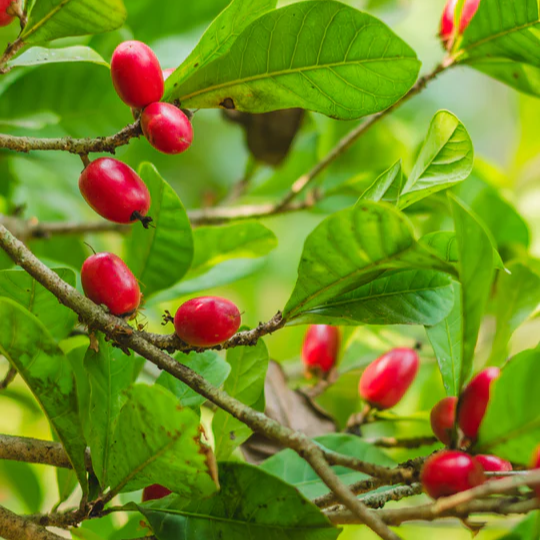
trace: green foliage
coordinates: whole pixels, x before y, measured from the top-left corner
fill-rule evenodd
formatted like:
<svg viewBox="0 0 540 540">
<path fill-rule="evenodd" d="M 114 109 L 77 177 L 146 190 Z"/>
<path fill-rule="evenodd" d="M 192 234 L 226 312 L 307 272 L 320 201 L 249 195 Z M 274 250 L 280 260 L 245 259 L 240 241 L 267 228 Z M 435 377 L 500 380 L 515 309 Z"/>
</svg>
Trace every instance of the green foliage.
<svg viewBox="0 0 540 540">
<path fill-rule="evenodd" d="M 222 107 L 258 113 L 287 108 L 300 107 L 322 113 L 335 118 L 348 119 L 357 118 L 385 109 L 405 94 L 416 80 L 419 64 L 413 51 L 380 21 L 345 5 L 330 0 L 321 0 L 314 2 L 303 2 L 272 11 L 256 20 L 243 31 L 226 54 L 196 72 L 165 95 L 168 101 L 179 100 L 182 106 L 194 108 Z"/>
<path fill-rule="evenodd" d="M 54 63 L 77 62 L 88 62 L 104 66 L 108 68 L 109 64 L 95 51 L 92 48 L 84 46 L 71 46 L 73 47 L 59 48 L 54 49 L 41 47 L 33 47 L 9 62 L 7 66 L 14 67 L 23 67 L 49 64 Z"/>
<path fill-rule="evenodd" d="M 202 538 L 226 538 L 232 540 L 241 540 L 250 536 L 265 540 L 270 540 L 277 537 L 294 540 L 332 540 L 338 537 L 340 529 L 334 528 L 320 510 L 290 485 L 258 468 L 238 463 L 222 463 L 220 467 L 220 481 L 221 489 L 218 494 L 209 500 L 176 508 L 140 507 L 158 540 L 198 540 Z"/>
</svg>

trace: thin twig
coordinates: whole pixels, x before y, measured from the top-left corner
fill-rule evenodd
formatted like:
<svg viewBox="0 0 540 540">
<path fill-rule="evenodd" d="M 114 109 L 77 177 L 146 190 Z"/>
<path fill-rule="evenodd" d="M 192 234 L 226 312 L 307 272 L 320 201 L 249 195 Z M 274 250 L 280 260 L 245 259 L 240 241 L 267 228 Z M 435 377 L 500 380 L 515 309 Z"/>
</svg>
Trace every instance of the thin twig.
<svg viewBox="0 0 540 540">
<path fill-rule="evenodd" d="M 431 446 L 439 442 L 437 438 L 432 436 L 427 436 L 423 437 L 405 438 L 401 439 L 392 437 L 384 437 L 365 441 L 375 446 L 383 448 L 400 448 L 413 449 L 420 448 L 424 446 Z"/>
<path fill-rule="evenodd" d="M 15 378 L 17 374 L 17 370 L 13 367 L 10 367 L 10 368 L 2 381 L 0 381 L 0 391 L 5 389 L 12 383 Z"/>
</svg>

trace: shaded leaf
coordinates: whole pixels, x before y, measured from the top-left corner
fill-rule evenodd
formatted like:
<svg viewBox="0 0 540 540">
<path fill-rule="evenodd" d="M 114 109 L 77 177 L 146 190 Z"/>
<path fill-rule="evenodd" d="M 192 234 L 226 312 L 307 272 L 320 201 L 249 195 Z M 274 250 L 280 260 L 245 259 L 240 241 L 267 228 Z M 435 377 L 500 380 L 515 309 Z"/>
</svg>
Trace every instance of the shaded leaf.
<svg viewBox="0 0 540 540">
<path fill-rule="evenodd" d="M 88 62 L 104 66 L 108 68 L 109 64 L 92 48 L 85 46 L 74 46 L 63 48 L 55 48 L 33 47 L 29 49 L 9 62 L 8 67 L 20 67 L 40 65 L 55 63 L 78 62 Z"/>
<path fill-rule="evenodd" d="M 27 512 L 36 513 L 40 511 L 44 500 L 44 494 L 36 473 L 33 467 L 27 463 L 22 462 L 2 460 L 0 463 L 0 477 L 2 477 L 3 485 L 7 489 L 21 501 L 26 508 Z"/>
<path fill-rule="evenodd" d="M 361 200 L 370 200 L 376 202 L 383 201 L 392 202 L 396 202 L 399 198 L 403 185 L 404 180 L 401 160 L 395 163 L 395 164 L 378 176 L 374 183 L 361 195 L 357 204 L 361 204 Z"/>
</svg>

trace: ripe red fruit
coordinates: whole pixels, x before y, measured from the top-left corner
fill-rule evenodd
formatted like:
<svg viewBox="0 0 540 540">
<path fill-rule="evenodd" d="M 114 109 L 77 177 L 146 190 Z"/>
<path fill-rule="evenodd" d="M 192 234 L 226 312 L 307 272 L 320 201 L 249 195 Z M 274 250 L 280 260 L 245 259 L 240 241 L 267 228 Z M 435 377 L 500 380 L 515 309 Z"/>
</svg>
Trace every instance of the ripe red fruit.
<svg viewBox="0 0 540 540">
<path fill-rule="evenodd" d="M 163 70 L 163 76 L 164 80 L 167 80 L 170 75 L 177 69 L 175 68 L 168 68 Z"/>
<path fill-rule="evenodd" d="M 191 123 L 186 115 L 178 108 L 168 103 L 155 102 L 144 109 L 141 118 L 141 126 L 145 136 L 152 146 L 161 152 L 167 154 L 178 154 L 183 152 L 189 148 L 193 139 L 193 131 Z"/>
<path fill-rule="evenodd" d="M 442 443 L 448 446 L 451 443 L 453 427 L 455 422 L 456 408 L 458 400 L 457 397 L 446 397 L 437 403 L 433 408 L 430 415 L 431 426 L 434 434 Z"/>
<path fill-rule="evenodd" d="M 158 484 L 154 484 L 143 489 L 142 502 L 164 498 L 173 492 L 165 487 Z"/>
<path fill-rule="evenodd" d="M 421 475 L 421 481 L 426 493 L 436 499 L 441 497 L 448 496 L 473 488 L 485 482 L 484 470 L 478 461 L 473 457 L 465 453 L 456 451 L 442 451 L 430 457 L 425 463 Z"/>
<path fill-rule="evenodd" d="M 304 339 L 302 351 L 302 359 L 304 364 L 308 369 L 313 368 L 318 368 L 326 373 L 334 366 L 337 360 L 340 342 L 340 337 L 339 328 L 327 325 L 311 325 L 307 331 Z"/>
<path fill-rule="evenodd" d="M 477 455 L 475 457 L 482 467 L 485 472 L 505 472 L 514 470 L 511 463 L 503 459 L 496 456 L 490 455 Z M 500 479 L 504 477 L 496 477 L 496 479 Z"/>
<path fill-rule="evenodd" d="M 530 469 L 535 470 L 540 470 L 540 445 L 534 450 L 532 458 Z M 531 486 L 532 488 L 535 492 L 537 497 L 540 498 L 540 485 L 535 485 L 537 486 Z"/>
<path fill-rule="evenodd" d="M 151 203 L 150 194 L 147 187 L 135 171 L 125 164 L 113 158 L 99 158 L 88 165 L 81 174 L 79 181 L 79 188 L 86 201 L 96 212 L 107 220 L 119 223 L 128 224 L 140 219 L 146 227 L 151 218 L 145 218 Z"/>
<path fill-rule="evenodd" d="M 156 101 L 160 101 L 163 96 L 164 90 L 163 74 L 158 60 L 153 51 L 144 43 L 137 41 L 127 41 L 120 44 L 114 51 L 111 62 L 111 74 L 114 87 L 120 98 L 128 105 L 135 108 L 142 108 Z"/>
<path fill-rule="evenodd" d="M 107 306 L 112 314 L 119 316 L 131 314 L 139 307 L 141 296 L 139 285 L 136 279 L 124 262 L 116 255 L 109 253 L 98 253 L 89 257 L 83 264 L 81 271 L 82 286 L 86 296 L 95 303 L 99 305 L 103 304 Z"/>
<path fill-rule="evenodd" d="M 491 367 L 482 371 L 472 379 L 461 395 L 458 408 L 458 423 L 465 436 L 472 440 L 477 437 L 481 423 L 484 417 L 490 396 L 490 388 L 492 383 L 500 374 L 500 369 L 496 367 Z"/>
<path fill-rule="evenodd" d="M 364 370 L 359 383 L 359 395 L 371 405 L 381 410 L 387 409 L 396 405 L 402 398 L 414 380 L 419 368 L 419 359 L 416 351 L 408 348 L 396 348 L 375 360 Z"/>
<path fill-rule="evenodd" d="M 227 340 L 236 333 L 241 323 L 241 316 L 237 307 L 229 300 L 223 298 L 210 296 L 195 298 L 188 301 L 179 307 L 174 318 L 174 324 L 176 333 L 182 340 L 190 345 L 198 347 L 209 347 L 217 345 Z"/>
<path fill-rule="evenodd" d="M 440 36 L 443 42 L 446 43 L 450 41 L 454 33 L 454 20 L 455 12 L 458 0 L 448 0 L 442 15 L 440 27 Z M 465 0 L 462 10 L 460 23 L 459 34 L 463 33 L 470 23 L 478 8 L 481 0 Z"/>
<path fill-rule="evenodd" d="M 0 0 L 0 28 L 9 25 L 13 21 L 14 17 L 6 12 L 11 5 L 14 0 Z"/>
</svg>

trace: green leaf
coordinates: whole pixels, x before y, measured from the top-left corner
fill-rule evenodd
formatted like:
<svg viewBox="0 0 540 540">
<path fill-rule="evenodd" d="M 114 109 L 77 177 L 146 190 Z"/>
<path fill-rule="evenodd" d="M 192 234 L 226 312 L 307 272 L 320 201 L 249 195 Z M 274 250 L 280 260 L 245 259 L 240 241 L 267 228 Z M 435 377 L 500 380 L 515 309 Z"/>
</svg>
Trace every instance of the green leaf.
<svg viewBox="0 0 540 540">
<path fill-rule="evenodd" d="M 269 473 L 294 486 L 307 498 L 313 499 L 329 492 L 327 487 L 307 462 L 290 449 L 286 449 L 276 454 L 264 462 L 260 468 Z M 396 463 L 381 450 L 365 442 L 356 436 L 345 434 L 329 434 L 314 439 L 317 443 L 329 450 L 374 464 L 389 467 L 393 467 Z M 365 474 L 342 467 L 332 467 L 335 473 L 340 477 L 341 481 L 348 485 L 367 478 Z"/>
<path fill-rule="evenodd" d="M 38 513 L 41 509 L 44 499 L 44 495 L 41 484 L 38 479 L 36 472 L 32 465 L 22 462 L 2 460 L 0 463 L 0 476 L 2 479 L 3 488 L 7 489 L 7 493 L 16 497 L 21 501 L 26 508 L 26 511 L 32 513 Z"/>
<path fill-rule="evenodd" d="M 85 46 L 73 46 L 71 47 L 52 49 L 54 48 L 33 47 L 28 50 L 8 63 L 8 67 L 22 67 L 40 65 L 55 63 L 78 62 L 88 62 L 104 66 L 109 68 L 109 64 L 92 48 Z"/>
<path fill-rule="evenodd" d="M 28 386 L 39 403 L 63 445 L 73 466 L 84 493 L 87 489 L 85 458 L 85 443 L 78 415 L 76 391 L 72 369 L 67 359 L 45 327 L 36 317 L 11 299 L 0 298 L 0 351 L 17 370 Z"/>
<path fill-rule="evenodd" d="M 191 279 L 208 271 L 215 266 L 231 259 L 248 258 L 256 258 L 266 255 L 277 246 L 277 239 L 273 232 L 259 222 L 247 221 L 216 227 L 199 227 L 194 230 L 193 235 L 195 248 L 192 265 L 186 279 Z"/>
<path fill-rule="evenodd" d="M 537 540 L 540 536 L 540 512 L 536 511 L 521 520 L 521 522 L 509 533 L 496 540 Z"/>
<path fill-rule="evenodd" d="M 333 299 L 369 283 L 381 276 L 386 269 L 410 269 L 417 268 L 455 272 L 452 266 L 441 260 L 427 248 L 414 240 L 412 228 L 405 216 L 386 203 L 375 203 L 364 200 L 361 205 L 340 211 L 326 218 L 306 239 L 299 267 L 297 284 L 284 310 L 285 319 L 292 320 L 302 313 L 318 307 Z"/>
<path fill-rule="evenodd" d="M 336 325 L 355 324 L 394 324 L 435 325 L 448 315 L 454 303 L 454 296 L 451 278 L 447 274 L 426 270 L 406 270 L 404 271 L 388 271 L 370 283 L 309 310 L 304 311 L 300 317 L 294 320 L 294 324 L 331 324 Z"/>
<path fill-rule="evenodd" d="M 231 365 L 221 358 L 217 352 L 213 351 L 207 351 L 200 353 L 192 352 L 188 354 L 179 353 L 174 356 L 176 360 L 200 375 L 208 382 L 216 387 L 220 387 L 228 377 L 231 370 Z M 162 372 L 156 382 L 167 389 L 178 398 L 182 406 L 198 409 L 207 399 L 197 393 L 184 383 L 166 372 Z"/>
<path fill-rule="evenodd" d="M 107 487 L 109 478 L 109 458 L 115 430 L 120 411 L 126 400 L 125 392 L 131 385 L 133 378 L 133 370 L 134 364 L 133 357 L 127 355 L 120 349 L 113 347 L 111 343 L 107 342 L 102 334 L 98 333 L 96 337 L 98 349 L 97 353 L 92 347 L 88 348 L 84 361 L 84 366 L 90 386 L 90 394 L 88 416 L 89 420 L 85 430 L 87 441 L 91 451 L 93 468 L 102 488 Z"/>
<path fill-rule="evenodd" d="M 201 70 L 205 65 L 226 53 L 243 30 L 251 23 L 267 12 L 275 8 L 278 0 L 233 0 L 210 25 L 195 48 L 174 73 L 166 81 L 166 94 L 176 86 L 190 77 L 195 70 Z"/>
<path fill-rule="evenodd" d="M 490 398 L 485 417 L 481 425 L 476 450 L 480 453 L 494 454 L 515 463 L 528 464 L 540 438 L 540 401 L 535 398 L 540 392 L 540 379 L 538 375 L 538 367 L 540 363 L 540 348 L 525 351 L 514 357 L 504 368 L 501 375 L 492 385 Z"/>
<path fill-rule="evenodd" d="M 400 39 L 385 25 L 373 17 L 335 1 L 321 0 L 293 4 L 263 15 L 244 30 L 233 44 L 228 53 L 209 64 L 175 87 L 165 97 L 165 101 L 179 100 L 184 108 L 216 108 L 220 106 L 248 112 L 260 113 L 274 110 L 299 107 L 342 119 L 354 119 L 383 110 L 399 100 L 414 85 L 420 65 L 413 50 Z"/>
<path fill-rule="evenodd" d="M 64 37 L 99 33 L 113 30 L 122 26 L 126 18 L 127 14 L 122 0 L 34 0 L 31 5 L 27 23 L 19 38 L 27 44 L 33 44 L 53 40 Z"/>
<path fill-rule="evenodd" d="M 23 270 L 14 269 L 0 271 L 0 297 L 10 298 L 28 310 L 40 320 L 54 338 L 61 339 L 67 336 L 76 324 L 76 315 L 68 308 L 59 303 L 57 298 Z M 74 270 L 66 268 L 53 268 L 56 274 L 64 281 L 75 287 L 76 278 Z"/>
<path fill-rule="evenodd" d="M 133 227 L 133 231 L 127 247 L 127 263 L 134 274 L 141 283 L 143 295 L 148 296 L 160 290 L 166 289 L 179 281 L 187 272 L 191 264 L 193 256 L 193 240 L 190 222 L 186 212 L 178 196 L 168 183 L 160 176 L 156 168 L 148 163 L 143 163 L 139 170 L 139 174 L 146 184 L 150 192 L 152 201 L 149 214 L 154 220 L 153 226 L 146 230 L 143 226 Z"/>
<path fill-rule="evenodd" d="M 398 207 L 404 208 L 434 193 L 451 187 L 467 178 L 472 171 L 474 154 L 471 139 L 462 123 L 451 113 L 447 111 L 439 111 L 434 117 L 416 163 L 398 199 Z"/>
<path fill-rule="evenodd" d="M 109 458 L 109 471 L 108 478 L 111 489 L 116 492 L 124 492 L 135 491 L 156 483 L 163 485 L 172 491 L 189 498 L 207 497 L 216 490 L 216 486 L 210 474 L 207 459 L 212 450 L 203 446 L 199 429 L 199 417 L 192 409 L 180 407 L 175 396 L 160 386 L 135 385 L 128 393 L 128 400 L 119 413 Z"/>
<path fill-rule="evenodd" d="M 438 231 L 424 235 L 420 240 L 421 243 L 429 247 L 443 260 L 450 263 L 457 263 L 459 256 L 459 249 L 455 233 L 452 231 Z"/>
<path fill-rule="evenodd" d="M 231 372 L 224 385 L 224 391 L 244 404 L 259 410 L 264 410 L 264 385 L 269 362 L 269 356 L 264 340 L 259 340 L 255 347 L 239 347 L 227 350 L 227 361 L 231 367 Z M 249 438 L 251 431 L 247 426 L 223 410 L 219 409 L 214 416 L 212 424 L 215 443 L 215 453 L 218 461 L 227 459 L 234 450 Z"/>
<path fill-rule="evenodd" d="M 193 503 L 184 508 L 176 509 L 139 507 L 148 520 L 158 540 L 197 540 L 215 538 L 231 540 L 244 540 L 251 537 L 260 540 L 288 539 L 293 540 L 336 540 L 341 530 L 333 527 L 330 522 L 319 509 L 303 496 L 293 487 L 256 467 L 240 463 L 222 463 L 220 467 L 220 492 L 210 499 L 199 503 Z"/>
<path fill-rule="evenodd" d="M 521 91 L 535 95 L 540 95 L 540 31 L 538 0 L 522 0 L 518 2 L 509 2 L 505 0 L 482 0 L 475 16 L 464 34 L 457 57 L 458 62 L 467 64 Z"/>
<path fill-rule="evenodd" d="M 533 271 L 524 264 L 518 261 L 507 264 L 508 272 L 500 272 L 495 286 L 496 294 L 494 309 L 496 320 L 496 326 L 489 365 L 502 365 L 508 355 L 508 343 L 515 330 L 533 313 L 540 303 L 540 276 Z"/>
<path fill-rule="evenodd" d="M 361 200 L 368 200 L 376 202 L 382 201 L 391 202 L 396 202 L 399 198 L 403 185 L 404 179 L 401 160 L 399 160 L 391 167 L 382 173 L 366 191 L 361 196 L 357 204 L 361 204 Z"/>
</svg>

